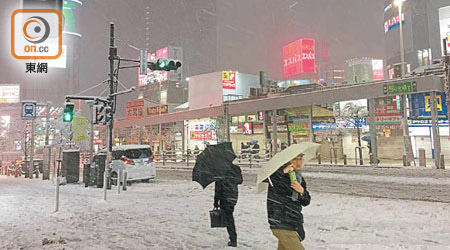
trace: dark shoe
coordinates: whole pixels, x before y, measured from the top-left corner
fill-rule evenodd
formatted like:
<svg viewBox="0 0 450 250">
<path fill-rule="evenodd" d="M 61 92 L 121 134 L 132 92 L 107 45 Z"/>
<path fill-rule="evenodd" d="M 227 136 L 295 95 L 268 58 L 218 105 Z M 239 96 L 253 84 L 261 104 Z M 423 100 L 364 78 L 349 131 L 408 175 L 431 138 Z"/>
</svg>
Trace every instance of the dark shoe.
<svg viewBox="0 0 450 250">
<path fill-rule="evenodd" d="M 237 242 L 235 241 L 229 241 L 228 244 L 228 246 L 233 247 L 237 247 Z"/>
</svg>

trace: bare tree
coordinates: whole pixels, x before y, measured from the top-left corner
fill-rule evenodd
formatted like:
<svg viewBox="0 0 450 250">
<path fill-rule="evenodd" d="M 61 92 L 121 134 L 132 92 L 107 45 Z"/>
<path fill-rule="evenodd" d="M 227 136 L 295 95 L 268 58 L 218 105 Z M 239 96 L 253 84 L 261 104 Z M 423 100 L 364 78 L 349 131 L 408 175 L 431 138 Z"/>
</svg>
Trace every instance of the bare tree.
<svg viewBox="0 0 450 250">
<path fill-rule="evenodd" d="M 335 113 L 335 116 L 339 119 L 344 120 L 348 122 L 350 126 L 355 127 L 357 130 L 358 148 L 359 157 L 360 161 L 360 165 L 363 165 L 362 151 L 361 136 L 361 128 L 363 124 L 364 119 L 368 117 L 368 114 L 367 107 L 354 102 L 349 102 L 345 104 L 344 108 Z"/>
</svg>

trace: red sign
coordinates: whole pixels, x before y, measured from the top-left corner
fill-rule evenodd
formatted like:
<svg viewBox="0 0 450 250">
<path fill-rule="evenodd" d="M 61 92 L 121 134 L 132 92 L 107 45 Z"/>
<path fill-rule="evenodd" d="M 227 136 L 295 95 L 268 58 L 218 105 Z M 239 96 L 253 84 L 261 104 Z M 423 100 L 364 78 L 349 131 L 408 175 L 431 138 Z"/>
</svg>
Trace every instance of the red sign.
<svg viewBox="0 0 450 250">
<path fill-rule="evenodd" d="M 303 68 L 303 73 L 314 73 L 316 72 L 315 67 L 315 43 L 314 39 L 303 39 L 302 42 L 302 59 L 303 63 L 302 70 Z"/>
<path fill-rule="evenodd" d="M 144 116 L 144 100 L 140 99 L 136 100 L 131 100 L 126 103 L 126 118 L 129 119 L 133 119 L 140 118 Z"/>
<path fill-rule="evenodd" d="M 264 119 L 264 111 L 259 111 L 258 114 L 258 119 L 259 121 L 263 121 Z"/>
<path fill-rule="evenodd" d="M 377 98 L 375 101 L 375 112 L 376 116 L 384 117 L 387 116 L 401 116 L 401 110 L 398 106 L 395 97 L 387 97 L 385 98 Z"/>
<path fill-rule="evenodd" d="M 375 81 L 380 80 L 384 80 L 384 73 L 383 60 L 374 60 L 376 59 L 372 60 L 373 76 L 373 80 Z"/>
<path fill-rule="evenodd" d="M 251 122 L 247 122 L 243 124 L 243 134 L 248 135 L 252 135 L 253 133 L 253 123 Z"/>
<path fill-rule="evenodd" d="M 223 89 L 236 89 L 236 74 L 235 72 L 227 71 L 223 71 L 222 74 Z"/>
<path fill-rule="evenodd" d="M 283 76 L 288 77 L 293 76 L 304 73 L 315 73 L 315 39 L 300 39 L 293 42 L 283 46 L 283 60 L 284 64 L 283 69 Z"/>
</svg>

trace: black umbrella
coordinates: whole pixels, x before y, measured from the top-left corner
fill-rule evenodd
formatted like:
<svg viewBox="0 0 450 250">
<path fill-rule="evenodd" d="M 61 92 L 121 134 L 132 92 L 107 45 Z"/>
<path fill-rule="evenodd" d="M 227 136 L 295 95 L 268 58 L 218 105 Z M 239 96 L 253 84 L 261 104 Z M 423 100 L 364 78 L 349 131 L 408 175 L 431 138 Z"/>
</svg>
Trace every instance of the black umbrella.
<svg viewBox="0 0 450 250">
<path fill-rule="evenodd" d="M 215 145 L 208 145 L 206 149 L 197 157 L 196 163 L 193 169 L 192 180 L 197 182 L 204 188 L 205 188 L 214 181 L 222 179 L 226 179 L 233 182 L 242 179 L 241 171 L 239 167 L 232 164 L 232 162 L 236 157 L 232 148 L 230 142 L 226 142 Z"/>
</svg>

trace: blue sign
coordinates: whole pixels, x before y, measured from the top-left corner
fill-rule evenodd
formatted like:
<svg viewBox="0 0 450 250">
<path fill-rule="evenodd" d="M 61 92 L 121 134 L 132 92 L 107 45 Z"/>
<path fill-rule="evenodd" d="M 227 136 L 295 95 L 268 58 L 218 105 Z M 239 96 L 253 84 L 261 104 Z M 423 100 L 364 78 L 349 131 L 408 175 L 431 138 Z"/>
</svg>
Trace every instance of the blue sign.
<svg viewBox="0 0 450 250">
<path fill-rule="evenodd" d="M 22 119 L 25 120 L 34 120 L 36 117 L 36 102 L 32 101 L 23 101 L 22 104 Z"/>
<path fill-rule="evenodd" d="M 414 117 L 431 117 L 431 96 L 429 92 L 425 93 L 411 94 L 412 103 L 411 112 L 411 116 Z M 447 112 L 447 106 L 445 102 L 446 98 L 446 96 L 444 92 L 437 92 L 436 95 L 437 105 L 437 110 L 438 116 L 442 116 L 442 117 L 446 116 Z"/>
<path fill-rule="evenodd" d="M 409 119 L 409 126 L 412 127 L 431 127 L 432 125 L 432 119 Z M 448 126 L 449 124 L 448 119 L 438 119 L 438 122 L 439 126 Z"/>
<path fill-rule="evenodd" d="M 336 129 L 336 125 L 334 124 L 312 124 L 312 129 L 315 130 L 332 130 Z"/>
</svg>

